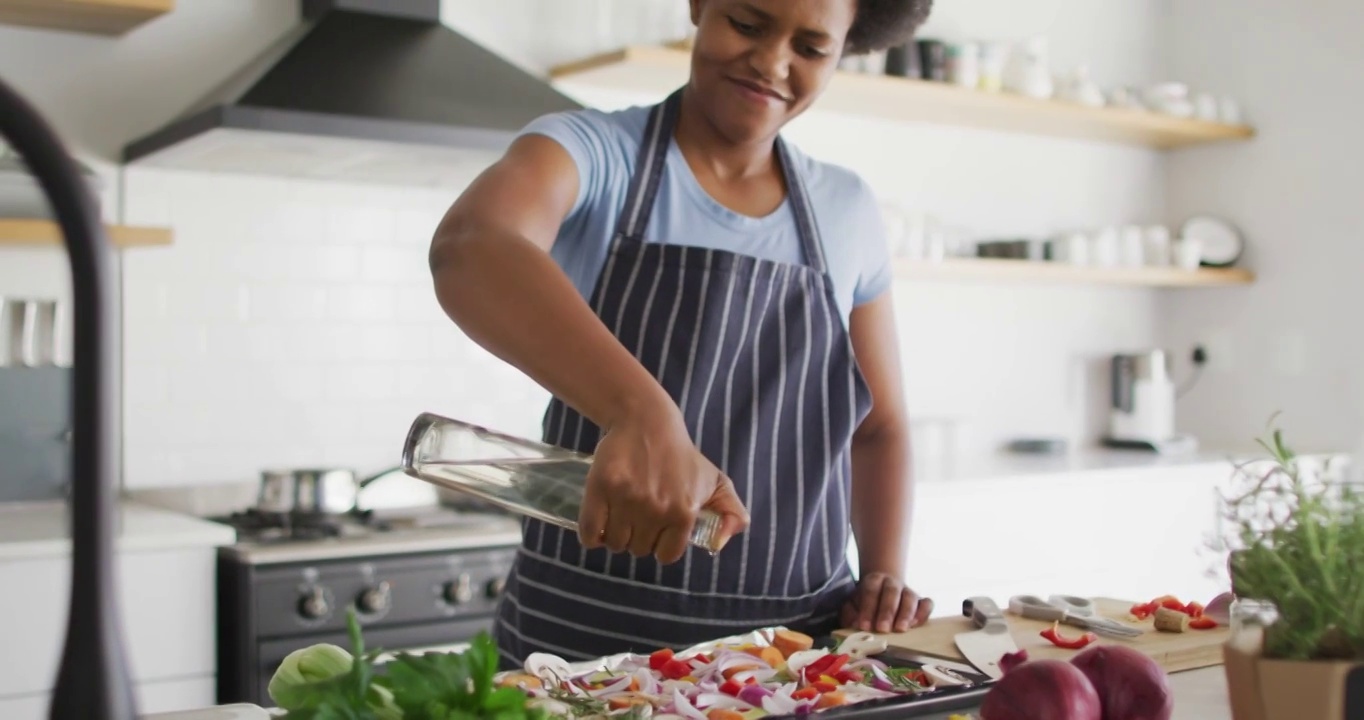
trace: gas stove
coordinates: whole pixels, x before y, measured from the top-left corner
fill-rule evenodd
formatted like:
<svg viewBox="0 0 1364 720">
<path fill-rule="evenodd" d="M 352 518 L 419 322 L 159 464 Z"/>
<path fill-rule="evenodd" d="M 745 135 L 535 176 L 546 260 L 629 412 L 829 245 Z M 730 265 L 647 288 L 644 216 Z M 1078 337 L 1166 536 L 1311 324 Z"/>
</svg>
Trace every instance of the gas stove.
<svg viewBox="0 0 1364 720">
<path fill-rule="evenodd" d="M 259 565 L 287 562 L 463 549 L 519 543 L 521 536 L 520 522 L 505 515 L 463 512 L 439 506 L 388 510 L 369 510 L 338 514 L 267 513 L 252 509 L 209 519 L 229 525 L 237 531 L 238 542 L 224 550 L 243 562 Z"/>
<path fill-rule="evenodd" d="M 220 549 L 218 560 L 218 703 L 246 702 L 272 706 L 266 688 L 277 667 L 290 652 L 319 642 L 348 647 L 347 614 L 353 609 L 363 630 L 366 646 L 391 653 L 462 649 L 481 631 L 491 631 L 495 611 L 521 539 L 520 521 L 504 515 L 464 512 L 438 506 L 325 515 L 273 514 L 248 510 L 211 518 L 237 529 L 238 543 Z"/>
</svg>

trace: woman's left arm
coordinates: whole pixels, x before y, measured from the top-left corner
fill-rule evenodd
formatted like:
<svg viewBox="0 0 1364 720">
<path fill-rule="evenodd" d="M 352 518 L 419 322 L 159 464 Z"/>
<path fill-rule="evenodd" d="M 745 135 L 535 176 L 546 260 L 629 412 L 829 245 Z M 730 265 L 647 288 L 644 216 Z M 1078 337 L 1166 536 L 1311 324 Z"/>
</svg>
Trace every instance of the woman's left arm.
<svg viewBox="0 0 1364 720">
<path fill-rule="evenodd" d="M 860 566 L 858 590 L 844 608 L 843 625 L 863 630 L 880 632 L 903 631 L 925 622 L 932 609 L 932 601 L 919 596 L 904 583 L 912 510 L 912 468 L 908 418 L 906 413 L 892 292 L 886 290 L 875 299 L 856 307 L 850 315 L 850 331 L 854 352 L 871 391 L 874 405 L 852 438 L 852 478 L 851 523 L 857 543 Z"/>
</svg>

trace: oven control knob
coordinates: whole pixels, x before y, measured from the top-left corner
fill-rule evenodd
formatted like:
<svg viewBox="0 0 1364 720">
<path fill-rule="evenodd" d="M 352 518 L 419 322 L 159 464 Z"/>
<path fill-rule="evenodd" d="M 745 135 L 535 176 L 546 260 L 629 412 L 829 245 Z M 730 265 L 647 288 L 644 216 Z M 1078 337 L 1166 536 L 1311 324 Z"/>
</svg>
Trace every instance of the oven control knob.
<svg viewBox="0 0 1364 720">
<path fill-rule="evenodd" d="M 485 591 L 488 598 L 494 599 L 499 597 L 504 591 L 506 584 L 506 579 L 502 577 L 498 577 L 488 581 Z"/>
<path fill-rule="evenodd" d="M 357 600 L 357 604 L 360 611 L 369 614 L 379 613 L 387 610 L 390 604 L 391 594 L 391 587 L 388 581 L 381 581 L 377 585 L 362 592 Z"/>
<path fill-rule="evenodd" d="M 330 606 L 325 591 L 322 587 L 312 587 L 299 602 L 298 611 L 305 619 L 321 619 L 330 613 Z"/>
<path fill-rule="evenodd" d="M 473 596 L 472 581 L 470 576 L 466 573 L 459 575 L 457 580 L 445 584 L 443 591 L 444 598 L 446 602 L 452 605 L 457 605 L 466 603 L 472 600 Z"/>
</svg>

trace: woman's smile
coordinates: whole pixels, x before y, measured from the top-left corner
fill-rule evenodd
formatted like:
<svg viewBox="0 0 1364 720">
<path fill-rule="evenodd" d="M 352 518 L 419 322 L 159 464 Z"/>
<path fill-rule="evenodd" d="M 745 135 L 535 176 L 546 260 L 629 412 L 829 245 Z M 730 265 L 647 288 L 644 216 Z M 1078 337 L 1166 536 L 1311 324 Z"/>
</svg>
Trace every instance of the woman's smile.
<svg viewBox="0 0 1364 720">
<path fill-rule="evenodd" d="M 786 94 L 779 90 L 753 81 L 730 77 L 730 82 L 736 86 L 741 97 L 761 106 L 784 105 L 788 104 L 791 100 Z"/>
</svg>

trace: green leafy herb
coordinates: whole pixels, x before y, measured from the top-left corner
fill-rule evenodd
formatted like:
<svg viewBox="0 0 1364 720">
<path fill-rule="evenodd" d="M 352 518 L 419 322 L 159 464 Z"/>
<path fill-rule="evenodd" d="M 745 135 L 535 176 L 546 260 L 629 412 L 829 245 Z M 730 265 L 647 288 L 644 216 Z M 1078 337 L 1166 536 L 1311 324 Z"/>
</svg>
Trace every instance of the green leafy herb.
<svg viewBox="0 0 1364 720">
<path fill-rule="evenodd" d="M 400 653 L 388 664 L 386 674 L 375 681 L 390 691 L 405 720 L 470 720 L 482 718 L 496 718 L 500 720 L 537 720 L 547 716 L 541 709 L 527 707 L 528 696 L 516 688 L 494 688 L 498 654 L 493 640 L 484 631 L 473 640 L 469 649 L 460 653 L 429 653 L 422 655 Z"/>
<path fill-rule="evenodd" d="M 386 665 L 384 674 L 377 673 L 375 663 L 383 650 L 366 651 L 361 629 L 352 609 L 348 615 L 348 627 L 353 659 L 347 672 L 312 682 L 281 682 L 272 684 L 275 702 L 287 711 L 286 720 L 545 720 L 548 714 L 541 709 L 528 706 L 529 697 L 517 688 L 494 688 L 498 654 L 495 644 L 486 632 L 478 635 L 466 652 L 414 654 L 400 653 Z"/>
<path fill-rule="evenodd" d="M 590 696 L 575 694 L 568 690 L 556 688 L 548 691 L 549 697 L 567 706 L 572 710 L 574 715 L 581 716 L 593 716 L 608 713 L 608 702 Z"/>
<path fill-rule="evenodd" d="M 1224 516 L 1233 529 L 1213 544 L 1218 550 L 1230 550 L 1228 563 L 1236 596 L 1270 603 L 1278 617 L 1266 629 L 1263 653 L 1268 657 L 1293 660 L 1364 659 L 1364 574 L 1358 571 L 1364 564 L 1364 496 L 1352 484 L 1330 478 L 1330 466 L 1309 473 L 1300 458 L 1285 444 L 1281 430 L 1275 428 L 1270 439 L 1257 441 L 1269 454 L 1267 468 L 1256 462 L 1238 465 L 1236 476 L 1241 485 L 1223 498 Z"/>
<path fill-rule="evenodd" d="M 927 686 L 916 681 L 921 675 L 922 671 L 916 668 L 890 667 L 885 670 L 887 676 L 892 685 L 898 688 L 907 689 L 917 691 L 924 690 Z"/>
</svg>

